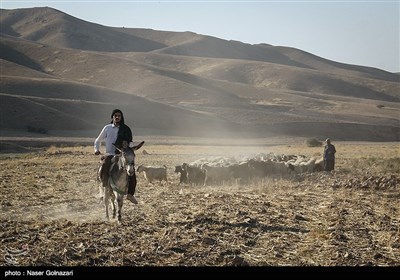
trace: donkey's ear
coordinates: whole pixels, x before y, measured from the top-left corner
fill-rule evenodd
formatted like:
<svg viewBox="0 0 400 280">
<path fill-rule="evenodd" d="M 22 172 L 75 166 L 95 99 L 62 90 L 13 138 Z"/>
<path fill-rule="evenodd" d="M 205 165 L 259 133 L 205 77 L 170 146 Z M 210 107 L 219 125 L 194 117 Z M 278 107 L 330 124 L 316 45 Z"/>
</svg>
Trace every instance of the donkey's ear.
<svg viewBox="0 0 400 280">
<path fill-rule="evenodd" d="M 122 153 L 122 150 L 120 149 L 113 143 L 112 145 L 120 152 Z"/>
<path fill-rule="evenodd" d="M 138 150 L 139 149 L 144 145 L 145 141 L 143 141 L 138 144 L 139 145 L 133 146 L 133 150 Z"/>
</svg>

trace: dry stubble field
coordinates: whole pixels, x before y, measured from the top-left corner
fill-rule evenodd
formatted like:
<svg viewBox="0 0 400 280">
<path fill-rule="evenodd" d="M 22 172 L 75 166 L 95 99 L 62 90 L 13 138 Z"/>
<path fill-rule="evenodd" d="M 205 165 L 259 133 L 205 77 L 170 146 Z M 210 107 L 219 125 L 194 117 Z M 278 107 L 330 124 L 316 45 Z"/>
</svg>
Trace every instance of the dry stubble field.
<svg viewBox="0 0 400 280">
<path fill-rule="evenodd" d="M 335 171 L 331 173 L 322 172 L 297 175 L 290 178 L 270 178 L 244 186 L 233 184 L 220 186 L 192 187 L 179 184 L 178 175 L 174 173 L 174 165 L 214 156 L 239 156 L 273 152 L 279 154 L 302 154 L 309 157 L 321 155 L 322 147 L 310 148 L 304 144 L 212 146 L 208 144 L 154 144 L 148 142 L 137 153 L 136 165 L 168 165 L 169 183 L 147 184 L 142 176 L 138 176 L 137 196 L 139 203 L 136 207 L 125 200 L 121 226 L 114 220 L 106 222 L 104 208 L 98 197 L 98 184 L 95 177 L 98 161 L 90 146 L 62 147 L 52 146 L 44 150 L 20 154 L 2 154 L 0 163 L 1 221 L 1 266 L 34 266 L 284 266 L 400 266 L 400 159 L 398 143 L 363 143 L 341 142 L 334 143 L 338 151 Z"/>
</svg>

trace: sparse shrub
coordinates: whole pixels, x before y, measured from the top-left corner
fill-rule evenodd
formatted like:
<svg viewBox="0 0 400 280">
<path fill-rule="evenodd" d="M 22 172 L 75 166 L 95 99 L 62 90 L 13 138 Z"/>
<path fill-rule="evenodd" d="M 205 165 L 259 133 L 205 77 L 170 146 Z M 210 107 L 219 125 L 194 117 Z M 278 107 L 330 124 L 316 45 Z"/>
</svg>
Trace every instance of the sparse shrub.
<svg viewBox="0 0 400 280">
<path fill-rule="evenodd" d="M 347 167 L 341 167 L 340 170 L 341 173 L 344 174 L 352 174 L 350 173 L 354 172 L 351 168 Z"/>
<path fill-rule="evenodd" d="M 379 108 L 383 108 L 386 107 L 382 104 L 375 105 Z"/>
<path fill-rule="evenodd" d="M 308 147 L 318 147 L 322 146 L 322 142 L 317 139 L 313 138 L 310 138 L 306 140 L 306 143 Z"/>
<path fill-rule="evenodd" d="M 385 160 L 384 159 L 382 164 L 383 170 L 390 172 L 397 173 L 399 173 L 400 171 L 400 157 L 394 157 L 396 158 L 390 158 Z"/>
<path fill-rule="evenodd" d="M 45 128 L 35 127 L 29 125 L 27 126 L 26 127 L 28 132 L 38 133 L 43 134 L 47 134 L 47 130 Z"/>
<path fill-rule="evenodd" d="M 59 148 L 54 145 L 52 145 L 46 149 L 46 153 L 51 154 L 55 154 L 59 153 Z"/>
</svg>

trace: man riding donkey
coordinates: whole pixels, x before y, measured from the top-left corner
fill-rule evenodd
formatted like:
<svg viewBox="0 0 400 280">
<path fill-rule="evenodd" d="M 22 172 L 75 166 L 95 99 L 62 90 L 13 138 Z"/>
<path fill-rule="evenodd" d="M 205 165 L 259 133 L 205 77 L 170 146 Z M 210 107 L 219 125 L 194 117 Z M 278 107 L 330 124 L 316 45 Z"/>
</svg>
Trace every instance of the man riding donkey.
<svg viewBox="0 0 400 280">
<path fill-rule="evenodd" d="M 113 157 L 121 152 L 115 148 L 116 145 L 119 149 L 126 148 L 132 141 L 132 132 L 130 128 L 124 122 L 124 117 L 122 111 L 118 109 L 113 109 L 111 116 L 111 122 L 103 127 L 100 133 L 94 142 L 94 147 L 95 155 L 100 155 L 100 144 L 104 140 L 106 149 L 106 154 L 101 157 L 100 178 L 104 187 L 108 186 L 109 176 L 109 172 Z M 135 173 L 131 176 L 129 176 L 129 182 L 127 198 L 130 201 L 134 204 L 138 203 L 134 196 L 137 182 Z"/>
</svg>

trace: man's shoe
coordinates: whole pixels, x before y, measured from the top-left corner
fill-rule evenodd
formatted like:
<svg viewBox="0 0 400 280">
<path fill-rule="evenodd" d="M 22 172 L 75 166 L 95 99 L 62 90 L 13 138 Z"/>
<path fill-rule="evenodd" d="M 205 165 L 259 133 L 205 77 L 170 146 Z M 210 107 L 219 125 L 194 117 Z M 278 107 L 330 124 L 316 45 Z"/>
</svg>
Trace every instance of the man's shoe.
<svg viewBox="0 0 400 280">
<path fill-rule="evenodd" d="M 127 199 L 133 203 L 134 204 L 138 204 L 138 202 L 134 196 L 130 194 L 128 194 L 127 197 Z"/>
</svg>

